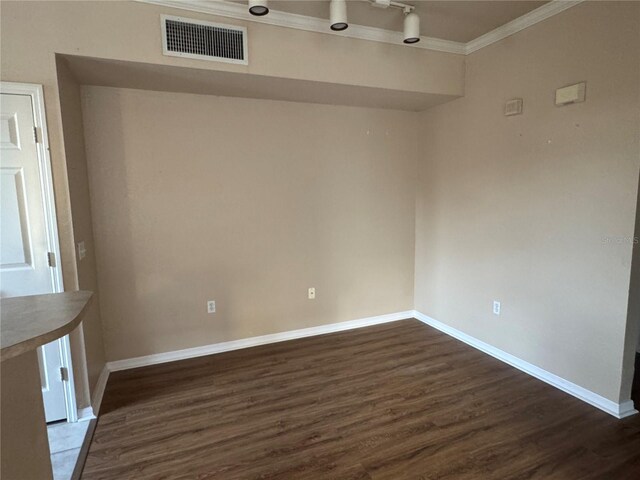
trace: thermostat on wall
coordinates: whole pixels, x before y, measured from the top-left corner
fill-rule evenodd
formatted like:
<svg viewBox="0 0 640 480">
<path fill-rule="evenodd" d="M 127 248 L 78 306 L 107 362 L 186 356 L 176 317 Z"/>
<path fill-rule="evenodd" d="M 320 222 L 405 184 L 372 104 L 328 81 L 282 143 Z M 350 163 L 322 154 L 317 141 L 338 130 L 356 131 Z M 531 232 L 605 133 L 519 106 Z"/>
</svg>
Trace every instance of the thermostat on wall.
<svg viewBox="0 0 640 480">
<path fill-rule="evenodd" d="M 586 86 L 586 82 L 581 82 L 573 85 L 557 89 L 556 91 L 555 102 L 556 105 L 563 105 L 575 103 L 584 102 L 585 100 Z"/>
</svg>

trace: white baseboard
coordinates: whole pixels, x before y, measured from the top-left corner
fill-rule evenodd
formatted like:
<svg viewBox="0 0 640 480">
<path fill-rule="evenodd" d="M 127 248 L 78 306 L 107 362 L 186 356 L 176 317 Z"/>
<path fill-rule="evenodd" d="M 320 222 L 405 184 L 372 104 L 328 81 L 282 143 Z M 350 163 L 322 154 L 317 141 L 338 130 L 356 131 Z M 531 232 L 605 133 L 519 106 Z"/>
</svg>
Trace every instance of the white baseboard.
<svg viewBox="0 0 640 480">
<path fill-rule="evenodd" d="M 117 371 L 203 356 L 262 345 L 354 329 L 407 319 L 413 317 L 414 311 L 406 311 L 342 322 L 260 336 L 174 351 L 115 361 L 106 363 L 109 371 Z"/>
<path fill-rule="evenodd" d="M 365 327 L 412 318 L 415 318 L 432 327 L 510 365 L 620 419 L 638 413 L 631 400 L 620 403 L 614 402 L 604 397 L 477 339 L 415 310 L 411 310 L 338 323 L 336 323 L 231 341 L 174 351 L 108 362 L 102 372 L 95 388 L 92 403 L 93 413 L 98 414 L 109 372 L 130 369 L 186 359 L 268 344 Z"/>
<path fill-rule="evenodd" d="M 107 363 L 103 369 L 96 383 L 91 401 L 92 405 L 91 407 L 94 415 L 96 418 L 99 414 L 100 408 L 103 397 L 108 379 L 110 371 Z"/>
<path fill-rule="evenodd" d="M 577 398 L 617 418 L 621 419 L 637 413 L 631 400 L 620 403 L 615 402 L 525 361 L 434 319 L 418 311 L 414 311 L 413 316 L 424 323 L 481 351 L 498 359 Z"/>
<path fill-rule="evenodd" d="M 85 421 L 89 421 L 96 418 L 96 417 L 91 406 L 79 409 L 78 410 L 78 417 L 77 421 L 80 422 Z"/>
</svg>

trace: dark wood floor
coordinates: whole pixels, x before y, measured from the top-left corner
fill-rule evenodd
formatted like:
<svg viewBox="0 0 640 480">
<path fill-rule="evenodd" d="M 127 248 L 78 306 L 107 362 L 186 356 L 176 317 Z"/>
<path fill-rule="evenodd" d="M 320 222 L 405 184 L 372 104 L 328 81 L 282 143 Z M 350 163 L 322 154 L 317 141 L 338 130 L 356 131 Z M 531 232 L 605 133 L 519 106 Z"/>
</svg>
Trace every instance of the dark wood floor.
<svg viewBox="0 0 640 480">
<path fill-rule="evenodd" d="M 604 479 L 640 479 L 640 417 L 631 417 L 621 421 L 412 319 L 410 320 L 111 374 L 106 391 L 102 411 L 84 470 L 83 479 L 338 479 L 342 480 L 463 479 Z"/>
</svg>

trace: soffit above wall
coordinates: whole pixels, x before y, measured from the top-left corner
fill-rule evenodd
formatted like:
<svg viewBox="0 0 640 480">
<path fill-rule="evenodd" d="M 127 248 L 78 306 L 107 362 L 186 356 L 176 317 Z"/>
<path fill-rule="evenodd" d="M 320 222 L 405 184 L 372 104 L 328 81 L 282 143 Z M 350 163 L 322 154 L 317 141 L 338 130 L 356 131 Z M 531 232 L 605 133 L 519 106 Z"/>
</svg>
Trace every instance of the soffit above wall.
<svg viewBox="0 0 640 480">
<path fill-rule="evenodd" d="M 363 107 L 390 109 L 409 111 L 421 111 L 436 105 L 458 98 L 457 96 L 404 91 L 397 90 L 265 76 L 230 72 L 199 69 L 67 55 L 57 55 L 66 62 L 79 84 L 111 87 L 235 97 Z"/>
</svg>

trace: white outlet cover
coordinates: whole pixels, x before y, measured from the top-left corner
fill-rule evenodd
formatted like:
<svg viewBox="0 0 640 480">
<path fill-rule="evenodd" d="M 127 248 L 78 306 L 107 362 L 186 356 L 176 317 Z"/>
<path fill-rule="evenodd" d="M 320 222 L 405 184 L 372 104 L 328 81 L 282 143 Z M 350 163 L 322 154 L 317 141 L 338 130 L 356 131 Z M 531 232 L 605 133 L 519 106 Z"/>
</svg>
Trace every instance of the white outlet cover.
<svg viewBox="0 0 640 480">
<path fill-rule="evenodd" d="M 210 313 L 215 313 L 216 311 L 216 306 L 215 301 L 212 300 L 207 302 L 207 312 Z"/>
<path fill-rule="evenodd" d="M 315 294 L 316 296 L 315 289 L 316 288 L 309 288 L 308 291 L 308 298 L 311 299 L 315 299 Z"/>
<path fill-rule="evenodd" d="M 493 313 L 496 315 L 500 315 L 501 307 L 501 302 L 497 301 L 494 301 L 493 304 Z"/>
</svg>

